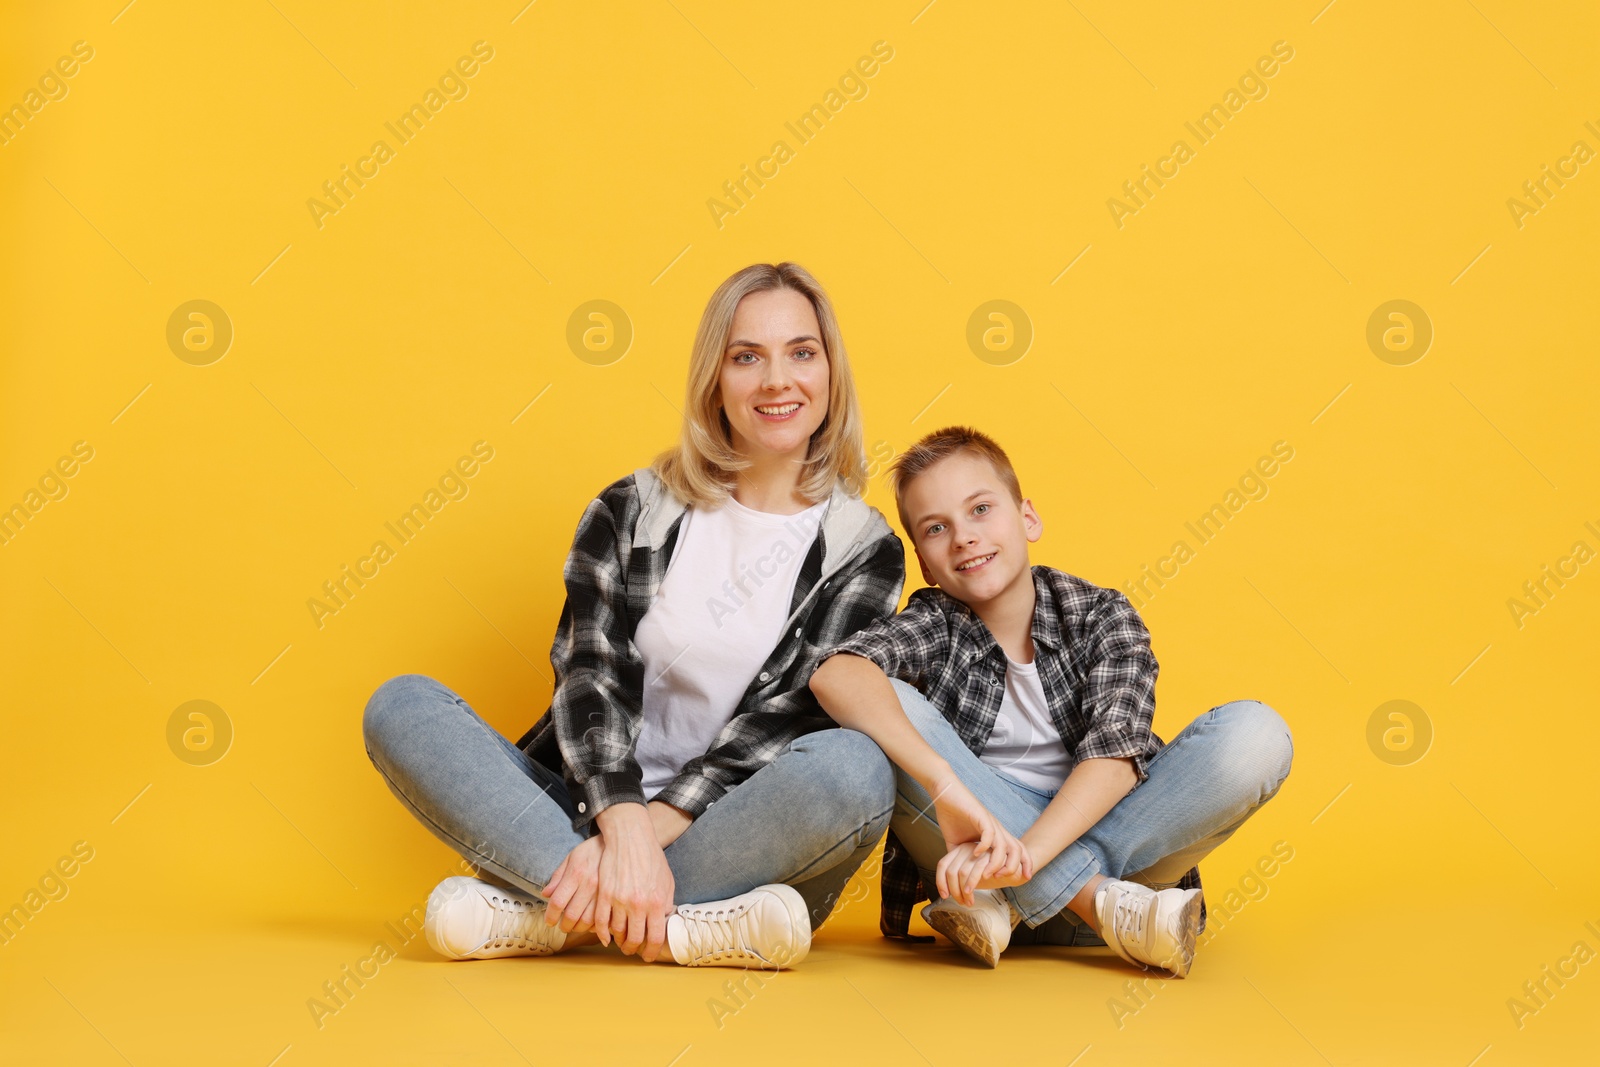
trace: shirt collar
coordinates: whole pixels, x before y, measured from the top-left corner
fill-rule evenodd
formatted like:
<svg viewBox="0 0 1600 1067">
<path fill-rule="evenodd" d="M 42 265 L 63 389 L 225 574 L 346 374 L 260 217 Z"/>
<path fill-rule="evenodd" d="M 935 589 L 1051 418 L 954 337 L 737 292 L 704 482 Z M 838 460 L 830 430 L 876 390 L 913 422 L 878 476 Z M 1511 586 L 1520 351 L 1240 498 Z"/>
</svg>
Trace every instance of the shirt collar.
<svg viewBox="0 0 1600 1067">
<path fill-rule="evenodd" d="M 852 559 L 862 548 L 890 532 L 887 522 L 877 511 L 836 482 L 820 527 L 825 555 L 821 577 L 825 579 Z M 686 506 L 665 489 L 650 468 L 635 470 L 635 484 L 641 500 L 641 509 L 637 522 L 635 542 L 653 550 L 660 549 L 674 525 L 686 510 Z"/>
<path fill-rule="evenodd" d="M 1054 591 L 1047 580 L 1044 567 L 1036 565 L 1030 568 L 1035 590 L 1035 605 L 1031 631 L 1036 650 L 1042 647 L 1053 654 L 1061 652 L 1063 646 L 1059 612 Z M 969 606 L 952 598 L 957 607 L 962 629 L 970 646 L 967 656 L 969 660 L 985 656 L 999 647 L 990 630 Z"/>
</svg>

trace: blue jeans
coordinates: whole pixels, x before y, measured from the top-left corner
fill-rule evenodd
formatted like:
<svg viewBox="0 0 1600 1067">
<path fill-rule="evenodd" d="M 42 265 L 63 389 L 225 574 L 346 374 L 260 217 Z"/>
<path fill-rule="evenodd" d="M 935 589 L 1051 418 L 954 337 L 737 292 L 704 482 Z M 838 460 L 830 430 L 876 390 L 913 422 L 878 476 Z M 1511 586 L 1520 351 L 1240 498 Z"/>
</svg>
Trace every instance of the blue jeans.
<svg viewBox="0 0 1600 1067">
<path fill-rule="evenodd" d="M 567 853 L 587 836 L 571 826 L 577 810 L 561 775 L 541 765 L 496 731 L 455 693 L 430 677 L 412 674 L 395 677 L 379 687 L 366 705 L 363 724 L 367 754 L 401 803 L 438 838 L 475 866 L 484 878 L 540 895 Z M 675 881 L 675 903 L 696 903 L 724 899 L 770 883 L 789 883 L 805 898 L 814 930 L 830 915 L 846 883 L 886 831 L 894 800 L 893 768 L 876 744 L 863 733 L 829 728 L 800 737 L 770 763 L 715 801 L 664 852 Z"/>
<path fill-rule="evenodd" d="M 1147 780 L 1138 784 L 1089 830 L 1022 885 L 1003 890 L 1031 930 L 1018 929 L 1012 943 L 1104 944 L 1067 906 L 1096 873 L 1161 889 L 1174 886 L 1192 866 L 1222 843 L 1279 790 L 1290 770 L 1294 750 L 1290 730 L 1279 714 L 1263 703 L 1245 700 L 1219 705 L 1192 721 L 1147 762 Z M 1055 794 L 1038 791 L 984 763 L 965 746 L 949 722 L 913 686 L 893 682 L 907 717 L 962 781 L 1014 836 L 1020 836 L 1035 822 Z M 927 791 L 897 768 L 897 797 L 891 828 L 921 871 L 925 886 L 935 895 L 933 871 L 946 851 Z"/>
</svg>

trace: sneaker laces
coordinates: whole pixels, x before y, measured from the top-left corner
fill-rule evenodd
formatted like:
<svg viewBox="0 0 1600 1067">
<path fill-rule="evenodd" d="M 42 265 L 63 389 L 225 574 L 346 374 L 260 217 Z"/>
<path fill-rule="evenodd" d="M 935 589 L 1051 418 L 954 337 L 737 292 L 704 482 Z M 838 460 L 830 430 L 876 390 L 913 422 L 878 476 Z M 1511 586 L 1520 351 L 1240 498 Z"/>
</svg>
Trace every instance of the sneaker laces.
<svg viewBox="0 0 1600 1067">
<path fill-rule="evenodd" d="M 1147 901 L 1140 895 L 1120 891 L 1115 902 L 1111 919 L 1114 946 L 1126 959 L 1134 960 L 1124 949 L 1124 942 L 1129 939 L 1143 946 L 1145 938 L 1145 927 L 1149 910 Z"/>
<path fill-rule="evenodd" d="M 684 924 L 685 938 L 695 961 L 716 960 L 727 957 L 740 956 L 755 959 L 760 958 L 743 936 L 740 921 L 748 911 L 747 907 L 720 907 L 713 909 L 689 908 L 678 913 Z"/>
<path fill-rule="evenodd" d="M 543 909 L 523 900 L 496 892 L 489 896 L 489 902 L 494 912 L 487 947 L 526 947 L 531 944 L 544 946 L 545 941 L 533 935 L 537 930 L 530 921 L 542 919 Z"/>
</svg>

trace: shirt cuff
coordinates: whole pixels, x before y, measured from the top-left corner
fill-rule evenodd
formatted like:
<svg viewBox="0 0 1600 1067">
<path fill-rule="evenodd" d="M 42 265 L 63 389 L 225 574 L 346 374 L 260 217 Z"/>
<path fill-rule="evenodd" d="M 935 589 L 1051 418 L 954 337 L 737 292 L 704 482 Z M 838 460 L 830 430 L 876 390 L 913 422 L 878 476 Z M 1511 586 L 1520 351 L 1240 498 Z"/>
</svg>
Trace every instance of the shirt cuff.
<svg viewBox="0 0 1600 1067">
<path fill-rule="evenodd" d="M 599 813 L 614 804 L 627 802 L 646 803 L 641 782 L 636 776 L 623 772 L 610 772 L 593 775 L 580 787 L 580 799 L 576 802 L 577 815 L 573 820 L 573 828 L 581 832 L 591 823 Z"/>
<path fill-rule="evenodd" d="M 888 675 L 888 669 L 880 659 L 880 654 L 875 654 L 876 650 L 871 648 L 856 646 L 847 643 L 828 649 L 821 654 L 805 681 L 808 686 L 810 679 L 823 664 L 832 657 L 839 654 L 847 654 L 862 658 L 872 663 Z"/>
<path fill-rule="evenodd" d="M 1136 774 L 1136 784 L 1142 783 L 1148 778 L 1146 744 L 1132 732 L 1114 731 L 1091 733 L 1082 739 L 1075 754 L 1075 762 L 1093 758 L 1126 758 L 1131 760 Z"/>
<path fill-rule="evenodd" d="M 720 783 L 704 775 L 691 774 L 677 776 L 652 798 L 684 811 L 692 818 L 699 818 L 715 800 L 721 798 L 727 791 Z"/>
<path fill-rule="evenodd" d="M 835 647 L 823 651 L 818 657 L 813 667 L 802 681 L 803 685 L 809 686 L 810 680 L 826 661 L 833 656 L 840 653 L 851 653 L 850 649 L 842 647 Z"/>
</svg>

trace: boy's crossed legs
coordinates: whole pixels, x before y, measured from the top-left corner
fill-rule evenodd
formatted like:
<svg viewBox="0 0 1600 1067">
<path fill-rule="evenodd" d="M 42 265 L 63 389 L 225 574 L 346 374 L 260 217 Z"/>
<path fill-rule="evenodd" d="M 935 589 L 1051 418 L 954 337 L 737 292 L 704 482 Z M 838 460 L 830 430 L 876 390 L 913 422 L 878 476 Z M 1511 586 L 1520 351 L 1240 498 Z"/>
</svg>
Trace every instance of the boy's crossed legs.
<svg viewBox="0 0 1600 1067">
<path fill-rule="evenodd" d="M 1215 707 L 1186 726 L 1147 763 L 1148 776 L 1077 840 L 1023 884 L 997 891 L 1034 933 L 1034 943 L 1103 944 L 1105 913 L 1095 906 L 1098 889 L 1131 895 L 1130 882 L 1160 890 L 1175 885 L 1191 867 L 1232 835 L 1261 806 L 1275 795 L 1289 773 L 1294 749 L 1289 729 L 1277 712 L 1257 701 L 1237 701 Z M 1022 836 L 1052 799 L 1015 781 L 973 755 L 941 714 L 913 686 L 893 682 L 906 716 L 961 780 L 1014 836 Z M 897 798 L 891 829 L 915 862 L 928 889 L 934 886 L 933 871 L 946 850 L 928 794 L 915 780 L 897 769 Z"/>
</svg>

